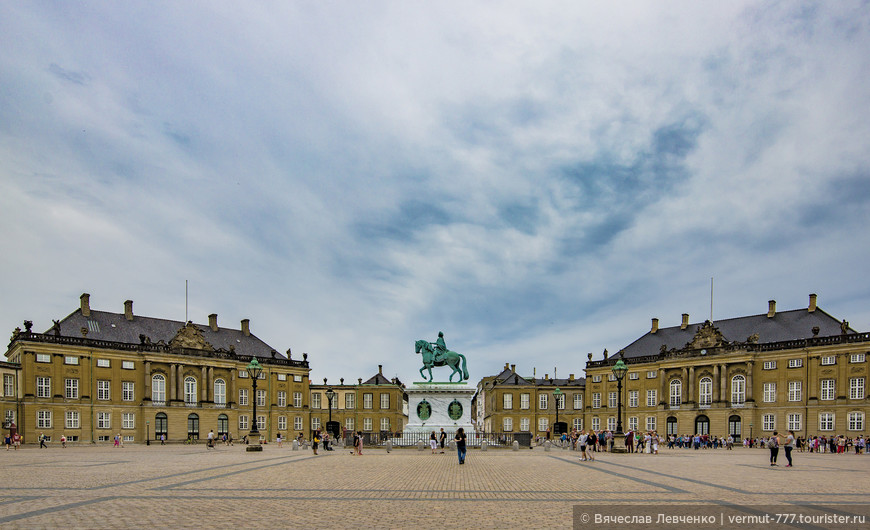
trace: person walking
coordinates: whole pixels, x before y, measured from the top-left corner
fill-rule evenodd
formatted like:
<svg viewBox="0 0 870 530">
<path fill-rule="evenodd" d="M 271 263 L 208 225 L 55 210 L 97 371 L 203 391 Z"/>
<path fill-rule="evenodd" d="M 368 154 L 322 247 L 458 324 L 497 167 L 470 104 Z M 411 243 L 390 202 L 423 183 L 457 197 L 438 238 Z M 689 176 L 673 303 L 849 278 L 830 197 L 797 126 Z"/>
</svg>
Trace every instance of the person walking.
<svg viewBox="0 0 870 530">
<path fill-rule="evenodd" d="M 39 438 L 38 437 L 40 445 L 38 446 L 41 448 L 47 448 L 47 446 L 45 443 L 45 437 L 44 433 L 40 433 Z"/>
<path fill-rule="evenodd" d="M 66 448 L 66 439 L 65 435 L 62 435 L 60 439 L 62 446 L 62 448 Z"/>
<path fill-rule="evenodd" d="M 779 445 L 778 432 L 774 431 L 772 436 L 767 440 L 767 446 L 770 451 L 770 466 L 777 466 L 777 457 L 779 450 Z"/>
<path fill-rule="evenodd" d="M 795 436 L 794 431 L 790 430 L 789 429 L 785 444 L 785 455 L 788 462 L 787 467 L 793 467 L 792 456 L 792 452 L 795 446 Z"/>
<path fill-rule="evenodd" d="M 165 442 L 166 438 L 165 434 L 161 434 L 160 438 L 161 444 L 161 445 L 165 445 Z"/>
<path fill-rule="evenodd" d="M 466 456 L 466 441 L 467 437 L 462 426 L 457 431 L 455 437 L 456 444 L 459 464 L 464 464 Z"/>
<path fill-rule="evenodd" d="M 214 433 L 211 429 L 207 436 L 207 446 L 206 444 L 207 449 L 211 448 L 215 448 L 214 445 Z"/>
</svg>

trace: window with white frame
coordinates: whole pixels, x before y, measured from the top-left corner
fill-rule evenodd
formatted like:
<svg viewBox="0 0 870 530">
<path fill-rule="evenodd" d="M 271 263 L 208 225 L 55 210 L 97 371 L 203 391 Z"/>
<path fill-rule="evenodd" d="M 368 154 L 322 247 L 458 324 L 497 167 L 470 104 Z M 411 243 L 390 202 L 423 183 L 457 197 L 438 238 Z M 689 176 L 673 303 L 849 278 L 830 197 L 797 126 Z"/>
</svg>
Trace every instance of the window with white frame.
<svg viewBox="0 0 870 530">
<path fill-rule="evenodd" d="M 238 375 L 239 378 L 248 378 L 249 376 L 247 370 L 239 370 Z"/>
<path fill-rule="evenodd" d="M 647 371 L 647 379 L 653 379 L 657 377 L 657 371 L 655 370 L 650 370 L 652 371 Z"/>
<path fill-rule="evenodd" d="M 799 413 L 789 413 L 787 416 L 787 429 L 792 431 L 796 431 L 801 430 L 802 426 L 802 415 Z"/>
<path fill-rule="evenodd" d="M 835 400 L 835 379 L 821 379 L 820 382 L 820 393 L 819 400 Z"/>
<path fill-rule="evenodd" d="M 37 413 L 37 428 L 43 429 L 47 429 L 51 428 L 52 424 L 52 416 L 50 410 L 38 410 Z"/>
<path fill-rule="evenodd" d="M 520 418 L 520 431 L 523 432 L 529 432 L 530 424 L 529 418 L 525 417 L 524 418 Z"/>
<path fill-rule="evenodd" d="M 608 381 L 616 381 L 616 378 L 615 374 L 611 373 L 609 373 L 608 376 Z"/>
<path fill-rule="evenodd" d="M 107 380 L 97 380 L 97 399 L 100 400 L 106 401 L 111 399 L 111 382 Z"/>
<path fill-rule="evenodd" d="M 772 403 L 776 401 L 776 382 L 764 382 L 763 385 L 763 402 Z"/>
<path fill-rule="evenodd" d="M 595 431 L 601 430 L 600 429 L 600 418 L 596 416 L 592 418 L 591 423 L 591 429 Z"/>
<path fill-rule="evenodd" d="M 371 393 L 364 393 L 363 398 L 363 408 L 366 409 L 372 409 L 373 407 L 373 394 Z M 371 427 L 367 430 L 371 431 Z"/>
<path fill-rule="evenodd" d="M 821 359 L 821 365 L 835 365 L 836 363 L 836 356 L 830 355 L 832 356 L 822 356 Z"/>
<path fill-rule="evenodd" d="M 239 423 L 239 430 L 241 431 L 245 431 L 249 429 L 249 419 L 247 415 L 239 415 L 238 419 Z"/>
<path fill-rule="evenodd" d="M 595 375 L 592 377 L 592 381 L 595 382 L 601 382 L 601 375 Z"/>
<path fill-rule="evenodd" d="M 3 381 L 3 395 L 6 397 L 14 397 L 15 393 L 14 376 L 11 374 L 4 374 Z"/>
<path fill-rule="evenodd" d="M 788 381 L 788 401 L 802 401 L 802 381 Z"/>
<path fill-rule="evenodd" d="M 71 365 L 78 365 L 79 363 L 79 357 L 75 356 L 66 356 L 65 355 L 64 364 Z"/>
<path fill-rule="evenodd" d="M 834 414 L 829 412 L 823 412 L 819 414 L 819 431 L 834 431 Z"/>
<path fill-rule="evenodd" d="M 865 362 L 865 353 L 852 353 L 850 356 L 850 363 L 861 363 Z"/>
<path fill-rule="evenodd" d="M 197 386 L 197 380 L 192 376 L 188 376 L 184 378 L 184 391 L 185 403 L 189 404 L 193 404 L 198 403 Z"/>
<path fill-rule="evenodd" d="M 544 393 L 542 393 L 538 395 L 539 401 L 539 407 L 538 405 L 539 410 L 547 410 L 548 408 L 548 394 Z"/>
<path fill-rule="evenodd" d="M 557 396 L 554 396 L 555 400 L 555 406 L 560 410 L 565 410 L 566 396 L 563 392 Z"/>
<path fill-rule="evenodd" d="M 713 385 L 712 378 L 708 377 L 702 377 L 699 382 L 699 405 L 707 406 L 712 404 L 712 389 Z"/>
<path fill-rule="evenodd" d="M 80 415 L 78 411 L 66 411 L 65 416 L 65 428 L 70 429 L 80 429 Z"/>
<path fill-rule="evenodd" d="M 264 415 L 259 415 L 258 414 L 257 419 L 258 430 L 263 431 L 265 431 L 267 426 L 266 425 L 266 416 Z"/>
<path fill-rule="evenodd" d="M 647 407 L 656 407 L 657 405 L 657 390 L 647 390 Z"/>
<path fill-rule="evenodd" d="M 110 368 L 111 364 L 109 359 L 97 359 L 96 363 L 97 367 L 106 368 Z"/>
<path fill-rule="evenodd" d="M 15 422 L 16 411 L 15 410 L 7 409 L 4 414 L 4 418 L 5 422 L 10 423 Z"/>
<path fill-rule="evenodd" d="M 608 407 L 610 408 L 614 408 L 617 406 L 617 402 L 618 398 L 617 392 L 613 391 L 608 393 Z"/>
<path fill-rule="evenodd" d="M 355 393 L 353 392 L 349 392 L 345 393 L 345 408 L 348 409 L 354 409 L 355 407 Z"/>
<path fill-rule="evenodd" d="M 296 382 L 302 382 L 303 380 L 303 376 L 301 375 L 294 375 L 293 377 L 293 381 Z"/>
<path fill-rule="evenodd" d="M 133 370 L 135 369 L 135 365 L 134 361 L 122 361 L 122 365 L 121 368 L 127 370 Z"/>
<path fill-rule="evenodd" d="M 788 367 L 791 368 L 797 368 L 802 367 L 802 359 L 798 358 L 794 359 L 789 359 L 788 363 Z"/>
<path fill-rule="evenodd" d="M 312 392 L 311 395 L 311 408 L 314 409 L 320 409 L 321 407 L 321 394 L 318 392 Z"/>
<path fill-rule="evenodd" d="M 287 429 L 287 417 L 285 416 L 278 416 L 278 420 L 277 422 L 278 426 L 278 430 L 282 430 L 282 431 Z"/>
<path fill-rule="evenodd" d="M 287 377 L 287 374 L 282 373 L 278 373 L 277 376 L 277 380 L 280 381 L 286 381 Z M 286 423 L 286 419 L 285 417 L 285 421 Z"/>
<path fill-rule="evenodd" d="M 762 431 L 773 431 L 775 428 L 775 414 L 762 414 Z"/>
<path fill-rule="evenodd" d="M 743 375 L 736 375 L 732 377 L 731 386 L 731 401 L 732 405 L 741 405 L 745 403 L 745 386 L 746 380 Z"/>
<path fill-rule="evenodd" d="M 277 391 L 277 406 L 282 407 L 286 407 L 287 401 L 287 395 L 286 391 Z"/>
<path fill-rule="evenodd" d="M 346 417 L 345 420 L 345 427 L 348 431 L 352 431 L 355 429 L 354 424 L 354 418 L 352 417 Z"/>
<path fill-rule="evenodd" d="M 134 401 L 135 397 L 134 382 L 130 381 L 122 381 L 122 401 Z"/>
<path fill-rule="evenodd" d="M 669 383 L 670 391 L 670 398 L 669 405 L 672 407 L 679 407 L 682 402 L 682 382 L 678 379 L 674 379 Z"/>
<path fill-rule="evenodd" d="M 111 412 L 97 412 L 97 429 L 111 429 Z"/>
<path fill-rule="evenodd" d="M 528 410 L 530 407 L 530 394 L 528 393 L 522 393 L 520 396 L 520 409 L 524 410 Z"/>
<path fill-rule="evenodd" d="M 66 378 L 65 381 L 65 399 L 79 399 L 79 380 L 75 378 Z"/>
<path fill-rule="evenodd" d="M 503 431 L 506 432 L 511 432 L 513 429 L 513 419 L 510 417 L 507 417 L 503 418 Z"/>
<path fill-rule="evenodd" d="M 381 393 L 380 396 L 380 407 L 383 411 L 390 408 L 390 395 L 387 393 Z M 387 429 L 381 429 L 384 430 L 389 430 Z"/>
<path fill-rule="evenodd" d="M 503 393 L 503 409 L 505 410 L 509 410 L 513 408 L 513 394 L 509 393 L 505 393 L 504 395 Z"/>
<path fill-rule="evenodd" d="M 615 431 L 616 429 L 616 419 L 614 416 L 610 416 L 607 420 L 607 429 L 611 431 Z"/>
<path fill-rule="evenodd" d="M 37 353 L 36 356 L 36 362 L 39 363 L 49 363 L 51 362 L 51 358 L 50 354 L 41 353 Z"/>
<path fill-rule="evenodd" d="M 238 404 L 241 406 L 247 406 L 249 403 L 249 398 L 248 389 L 240 388 L 239 391 Z"/>
<path fill-rule="evenodd" d="M 36 388 L 37 392 L 36 396 L 39 398 L 51 398 L 51 388 L 50 377 L 36 377 Z"/>
<path fill-rule="evenodd" d="M 601 394 L 596 392 L 592 394 L 592 407 L 595 408 L 600 408 L 601 406 Z"/>
<path fill-rule="evenodd" d="M 657 429 L 656 422 L 656 417 L 654 416 L 647 416 L 646 419 L 646 430 L 649 431 L 654 431 Z"/>
<path fill-rule="evenodd" d="M 638 427 L 639 422 L 637 416 L 632 416 L 627 419 L 628 430 L 631 431 L 636 431 Z"/>
<path fill-rule="evenodd" d="M 214 396 L 214 403 L 220 405 L 225 405 L 227 401 L 226 388 L 226 384 L 225 379 L 219 378 L 214 380 L 214 390 L 213 388 Z"/>
<path fill-rule="evenodd" d="M 547 430 L 549 426 L 549 419 L 545 417 L 538 419 L 538 431 L 542 432 Z"/>
<path fill-rule="evenodd" d="M 582 418 L 574 418 L 572 422 L 572 425 L 573 429 L 578 430 L 582 430 Z"/>
<path fill-rule="evenodd" d="M 295 417 L 294 418 L 294 430 L 299 431 L 303 430 L 303 419 L 301 416 L 297 416 Z"/>
<path fill-rule="evenodd" d="M 583 408 L 583 394 L 578 392 L 578 393 L 573 394 L 573 406 L 574 410 L 582 410 Z"/>
<path fill-rule="evenodd" d="M 159 403 L 165 403 L 166 399 L 165 388 L 165 377 L 161 374 L 156 374 L 152 376 L 152 402 Z"/>
<path fill-rule="evenodd" d="M 848 430 L 853 431 L 864 431 L 864 413 L 860 411 L 853 411 L 848 413 Z"/>
<path fill-rule="evenodd" d="M 294 392 L 293 395 L 293 407 L 294 407 L 298 408 L 303 406 L 303 396 L 302 392 Z"/>
<path fill-rule="evenodd" d="M 373 423 L 371 418 L 364 418 L 363 421 L 363 431 L 367 432 L 371 432 Z"/>
<path fill-rule="evenodd" d="M 861 377 L 856 377 L 854 378 L 850 378 L 850 399 L 856 400 L 857 399 L 864 399 L 865 393 L 865 378 Z"/>
<path fill-rule="evenodd" d="M 256 398 L 257 400 L 257 406 L 260 407 L 265 407 L 266 403 L 266 390 L 262 390 L 258 389 Z"/>
<path fill-rule="evenodd" d="M 632 372 L 630 373 L 629 374 L 629 380 L 638 380 L 639 378 L 639 373 L 637 372 Z"/>
<path fill-rule="evenodd" d="M 628 392 L 628 407 L 638 407 L 639 403 L 639 390 L 632 390 Z"/>
<path fill-rule="evenodd" d="M 763 369 L 766 370 L 772 370 L 776 369 L 776 361 L 765 361 L 763 364 Z"/>
<path fill-rule="evenodd" d="M 135 429 L 135 413 L 122 413 L 122 429 Z"/>
</svg>

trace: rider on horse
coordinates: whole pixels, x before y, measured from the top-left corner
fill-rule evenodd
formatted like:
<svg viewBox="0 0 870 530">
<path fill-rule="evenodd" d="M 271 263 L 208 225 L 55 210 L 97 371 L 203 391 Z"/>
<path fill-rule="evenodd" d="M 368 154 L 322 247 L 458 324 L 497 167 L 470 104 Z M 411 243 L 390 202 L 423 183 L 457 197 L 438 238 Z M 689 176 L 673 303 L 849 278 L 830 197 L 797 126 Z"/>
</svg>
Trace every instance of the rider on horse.
<svg viewBox="0 0 870 530">
<path fill-rule="evenodd" d="M 431 343 L 435 346 L 435 355 L 434 359 L 436 363 L 442 362 L 446 359 L 447 353 L 447 349 L 446 344 L 444 338 L 443 332 L 439 331 L 438 338 L 435 343 Z"/>
</svg>

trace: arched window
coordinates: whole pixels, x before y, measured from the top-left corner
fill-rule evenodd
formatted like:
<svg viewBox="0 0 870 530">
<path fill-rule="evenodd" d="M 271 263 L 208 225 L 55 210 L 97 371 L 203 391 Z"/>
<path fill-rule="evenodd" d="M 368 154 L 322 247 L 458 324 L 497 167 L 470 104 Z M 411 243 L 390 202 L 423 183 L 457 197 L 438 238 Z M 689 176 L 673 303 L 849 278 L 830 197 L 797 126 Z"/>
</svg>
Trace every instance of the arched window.
<svg viewBox="0 0 870 530">
<path fill-rule="evenodd" d="M 229 426 L 228 420 L 228 416 L 225 414 L 221 414 L 218 416 L 217 435 L 221 436 L 229 433 L 228 424 Z"/>
<path fill-rule="evenodd" d="M 736 375 L 732 377 L 731 384 L 731 401 L 732 405 L 743 405 L 745 401 L 745 377 L 742 375 Z"/>
<path fill-rule="evenodd" d="M 668 417 L 666 421 L 667 433 L 669 435 L 678 435 L 678 423 L 676 417 Z"/>
<path fill-rule="evenodd" d="M 735 439 L 739 439 L 742 431 L 741 426 L 741 417 L 737 415 L 733 415 L 729 417 L 729 434 L 735 438 Z"/>
<path fill-rule="evenodd" d="M 197 392 L 197 382 L 195 378 L 191 376 L 189 376 L 184 379 L 184 384 L 185 404 L 194 404 L 198 403 Z"/>
<path fill-rule="evenodd" d="M 154 374 L 152 377 L 152 403 L 156 405 L 164 405 L 166 401 L 166 380 L 164 375 L 160 374 Z"/>
<path fill-rule="evenodd" d="M 226 382 L 222 379 L 219 378 L 214 381 L 214 403 L 218 405 L 226 405 Z"/>
<path fill-rule="evenodd" d="M 199 416 L 196 414 L 190 414 L 188 417 L 188 439 L 198 439 L 199 435 Z"/>
<path fill-rule="evenodd" d="M 707 406 L 711 405 L 712 401 L 712 391 L 713 385 L 712 378 L 708 377 L 702 377 L 699 382 L 699 405 L 703 406 Z"/>
<path fill-rule="evenodd" d="M 670 382 L 670 407 L 680 407 L 682 400 L 682 383 L 680 379 L 675 379 Z"/>
<path fill-rule="evenodd" d="M 156 414 L 155 419 L 155 440 L 159 440 L 161 435 L 165 435 L 168 439 L 168 419 L 166 413 L 161 412 Z"/>
<path fill-rule="evenodd" d="M 702 435 L 709 434 L 709 419 L 706 415 L 701 415 L 696 418 L 695 425 L 695 433 Z"/>
</svg>

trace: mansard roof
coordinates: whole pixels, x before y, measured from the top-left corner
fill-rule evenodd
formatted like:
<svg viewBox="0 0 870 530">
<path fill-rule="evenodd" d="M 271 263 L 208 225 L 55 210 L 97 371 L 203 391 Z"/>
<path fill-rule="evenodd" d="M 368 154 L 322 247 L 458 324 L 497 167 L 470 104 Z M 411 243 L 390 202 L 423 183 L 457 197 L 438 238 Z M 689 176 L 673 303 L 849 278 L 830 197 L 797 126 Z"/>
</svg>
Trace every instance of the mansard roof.
<svg viewBox="0 0 870 530">
<path fill-rule="evenodd" d="M 82 329 L 87 329 L 87 339 L 134 344 L 141 344 L 144 336 L 151 344 L 162 342 L 168 345 L 185 326 L 185 322 L 179 321 L 134 315 L 132 320 L 128 320 L 125 314 L 91 310 L 86 318 L 80 308 L 59 322 L 61 336 L 82 337 Z M 246 334 L 241 330 L 218 327 L 217 331 L 213 331 L 209 325 L 192 324 L 202 333 L 202 338 L 215 350 L 233 351 L 238 355 L 249 355 L 261 358 L 272 358 L 285 359 L 285 357 L 253 334 Z M 54 332 L 52 328 L 45 333 L 50 334 Z"/>
<path fill-rule="evenodd" d="M 627 346 L 622 351 L 625 358 L 641 357 L 659 354 L 663 350 L 676 350 L 697 348 L 696 337 L 703 331 L 710 330 L 714 334 L 716 329 L 721 335 L 720 339 L 726 343 L 772 343 L 846 334 L 856 333 L 847 323 L 841 322 L 820 309 L 809 311 L 805 308 L 776 313 L 768 318 L 768 313 L 701 323 L 688 324 L 683 330 L 681 326 L 661 328 L 654 332 L 648 332 Z M 845 330 L 840 328 L 845 325 Z"/>
</svg>

